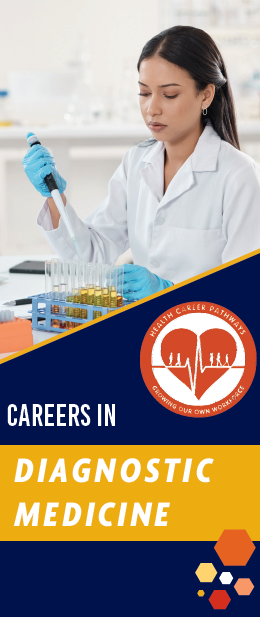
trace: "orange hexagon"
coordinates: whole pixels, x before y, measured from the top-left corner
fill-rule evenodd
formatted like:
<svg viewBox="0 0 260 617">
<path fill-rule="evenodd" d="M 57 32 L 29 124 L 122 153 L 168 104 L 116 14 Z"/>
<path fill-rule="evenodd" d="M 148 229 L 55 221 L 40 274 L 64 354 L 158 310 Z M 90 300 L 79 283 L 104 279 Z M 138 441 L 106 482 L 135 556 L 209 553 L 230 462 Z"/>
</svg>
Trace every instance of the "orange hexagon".
<svg viewBox="0 0 260 617">
<path fill-rule="evenodd" d="M 222 562 L 226 566 L 245 566 L 255 549 L 255 546 L 251 540 L 246 530 L 224 530 L 218 541 L 214 547 Z"/>
<path fill-rule="evenodd" d="M 252 583 L 250 579 L 246 578 L 242 578 L 238 579 L 234 587 L 235 588 L 238 595 L 242 595 L 246 596 L 250 595 L 253 589 L 254 589 L 254 585 Z"/>
</svg>

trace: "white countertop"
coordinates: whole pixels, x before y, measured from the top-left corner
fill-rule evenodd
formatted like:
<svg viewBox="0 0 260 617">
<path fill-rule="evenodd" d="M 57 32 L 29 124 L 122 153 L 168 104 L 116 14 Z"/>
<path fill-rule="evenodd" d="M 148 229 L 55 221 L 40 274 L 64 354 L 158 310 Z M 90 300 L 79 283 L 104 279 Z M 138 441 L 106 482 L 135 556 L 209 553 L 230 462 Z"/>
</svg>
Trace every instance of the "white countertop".
<svg viewBox="0 0 260 617">
<path fill-rule="evenodd" d="M 123 140 L 127 143 L 135 139 L 141 140 L 152 136 L 151 132 L 143 122 L 131 124 L 125 123 L 120 124 L 112 123 L 100 123 L 85 125 L 69 125 L 65 124 L 45 126 L 22 126 L 1 127 L 0 132 L 0 147 L 2 142 L 22 140 L 23 144 L 27 133 L 33 130 L 40 138 L 57 140 L 61 139 L 75 141 L 82 141 L 102 138 L 103 141 L 113 138 Z M 259 120 L 238 121 L 238 132 L 241 138 L 250 135 L 254 138 L 255 134 L 260 135 L 260 117 Z"/>
<path fill-rule="evenodd" d="M 0 256 L 0 275 L 4 275 L 8 276 L 8 280 L 0 282 L 0 308 L 8 308 L 2 306 L 5 302 L 23 298 L 40 293 L 44 293 L 45 289 L 45 279 L 44 275 L 26 274 L 19 274 L 9 273 L 9 268 L 22 262 L 27 260 L 38 261 L 44 261 L 49 258 L 53 258 L 53 254 L 49 255 L 44 255 Z M 33 343 L 35 344 L 58 335 L 54 332 L 50 332 L 33 330 Z M 27 312 L 31 310 L 31 304 L 9 308 L 14 311 L 16 317 L 28 317 L 31 315 Z M 8 355 L 10 354 L 0 354 L 0 359 Z"/>
</svg>

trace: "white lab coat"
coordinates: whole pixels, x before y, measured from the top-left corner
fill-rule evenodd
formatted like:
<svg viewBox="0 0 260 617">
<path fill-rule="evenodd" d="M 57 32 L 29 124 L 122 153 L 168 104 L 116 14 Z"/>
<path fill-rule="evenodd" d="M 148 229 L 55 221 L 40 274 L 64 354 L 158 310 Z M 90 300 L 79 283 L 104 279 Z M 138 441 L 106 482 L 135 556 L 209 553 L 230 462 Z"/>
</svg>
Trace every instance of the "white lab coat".
<svg viewBox="0 0 260 617">
<path fill-rule="evenodd" d="M 178 171 L 170 183 L 164 195 L 164 143 L 160 142 L 146 147 L 135 146 L 128 151 L 109 182 L 108 196 L 89 216 L 81 220 L 68 201 L 66 206 L 85 261 L 113 263 L 127 248 L 131 247 L 134 263 L 145 267 L 157 275 L 176 283 L 260 248 L 260 166 L 249 156 L 220 139 L 209 120 L 193 152 Z M 63 259 L 72 259 L 76 257 L 73 243 L 61 218 L 58 229 L 54 230 L 46 200 L 39 214 L 37 222 L 49 244 Z"/>
</svg>

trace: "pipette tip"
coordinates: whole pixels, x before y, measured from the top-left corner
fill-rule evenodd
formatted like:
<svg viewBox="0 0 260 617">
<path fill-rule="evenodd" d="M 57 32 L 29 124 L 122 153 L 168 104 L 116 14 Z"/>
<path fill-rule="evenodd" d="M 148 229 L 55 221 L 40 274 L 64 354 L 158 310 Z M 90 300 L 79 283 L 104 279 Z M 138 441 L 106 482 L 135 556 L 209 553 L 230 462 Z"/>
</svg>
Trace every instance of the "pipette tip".
<svg viewBox="0 0 260 617">
<path fill-rule="evenodd" d="M 73 237 L 72 239 L 74 243 L 77 254 L 80 260 L 83 261 L 83 257 L 77 240 L 76 237 Z"/>
</svg>

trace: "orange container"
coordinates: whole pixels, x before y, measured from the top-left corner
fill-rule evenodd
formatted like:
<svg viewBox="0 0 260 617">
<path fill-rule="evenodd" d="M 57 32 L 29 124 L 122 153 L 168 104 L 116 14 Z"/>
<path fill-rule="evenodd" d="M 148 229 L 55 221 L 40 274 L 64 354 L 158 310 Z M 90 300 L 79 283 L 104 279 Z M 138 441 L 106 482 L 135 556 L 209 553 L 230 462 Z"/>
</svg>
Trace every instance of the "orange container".
<svg viewBox="0 0 260 617">
<path fill-rule="evenodd" d="M 19 351 L 33 345 L 32 326 L 30 321 L 25 319 L 15 318 L 14 321 L 0 323 L 0 353 L 15 351 Z"/>
</svg>

